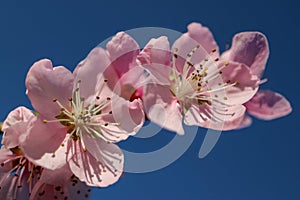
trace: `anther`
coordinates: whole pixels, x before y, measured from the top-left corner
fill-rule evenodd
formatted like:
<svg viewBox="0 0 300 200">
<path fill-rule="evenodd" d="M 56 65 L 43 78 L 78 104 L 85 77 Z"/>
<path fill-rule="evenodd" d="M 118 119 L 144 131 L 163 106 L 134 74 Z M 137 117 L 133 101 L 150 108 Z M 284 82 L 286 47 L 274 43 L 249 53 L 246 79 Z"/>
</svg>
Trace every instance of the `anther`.
<svg viewBox="0 0 300 200">
<path fill-rule="evenodd" d="M 217 49 L 215 47 L 213 50 L 212 48 L 212 53 L 215 53 Z"/>
<path fill-rule="evenodd" d="M 43 196 L 45 194 L 45 190 L 44 190 L 38 194 L 40 195 L 38 196 Z"/>
<path fill-rule="evenodd" d="M 228 66 L 229 64 L 229 62 L 227 60 L 225 63 L 225 66 Z"/>
<path fill-rule="evenodd" d="M 60 191 L 62 189 L 60 188 L 62 187 L 59 186 L 55 187 L 56 192 L 57 191 Z"/>
<path fill-rule="evenodd" d="M 194 65 L 194 64 L 188 61 L 187 62 L 188 65 L 193 67 Z"/>
<path fill-rule="evenodd" d="M 53 98 L 53 102 L 57 102 L 58 99 L 57 98 Z"/>
<path fill-rule="evenodd" d="M 44 123 L 46 124 L 48 121 L 49 120 L 44 119 L 43 122 Z"/>
</svg>

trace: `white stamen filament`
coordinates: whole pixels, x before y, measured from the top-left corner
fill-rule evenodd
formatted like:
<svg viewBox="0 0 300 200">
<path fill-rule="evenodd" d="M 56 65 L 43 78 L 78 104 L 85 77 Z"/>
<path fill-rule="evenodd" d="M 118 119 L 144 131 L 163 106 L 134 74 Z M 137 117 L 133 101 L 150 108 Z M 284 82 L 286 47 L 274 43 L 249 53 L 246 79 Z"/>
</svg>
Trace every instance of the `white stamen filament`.
<svg viewBox="0 0 300 200">
<path fill-rule="evenodd" d="M 238 84 L 237 82 L 231 83 L 230 82 L 224 83 L 220 83 L 216 85 L 212 82 L 216 82 L 220 78 L 220 74 L 222 74 L 222 70 L 229 65 L 229 62 L 225 62 L 222 66 L 219 67 L 215 65 L 215 62 L 219 61 L 219 58 L 213 59 L 211 58 L 216 51 L 216 49 L 213 49 L 207 58 L 203 59 L 200 63 L 196 64 L 192 63 L 191 62 L 193 56 L 200 46 L 197 46 L 188 53 L 184 64 L 182 73 L 178 72 L 176 66 L 176 62 L 177 54 L 173 54 L 173 67 L 172 65 L 173 72 L 173 76 L 171 77 L 172 83 L 170 88 L 173 93 L 179 101 L 180 105 L 184 106 L 188 102 L 193 99 L 202 101 L 206 101 L 210 105 L 213 101 L 224 106 L 227 104 L 223 103 L 220 103 L 219 94 L 212 95 L 210 94 L 217 93 L 222 93 L 224 90 L 224 95 L 220 95 L 223 99 L 223 100 L 227 100 L 226 94 L 225 90 Z M 209 87 L 210 82 L 214 84 L 213 87 Z M 179 52 L 177 48 L 175 48 L 175 52 Z"/>
<path fill-rule="evenodd" d="M 87 106 L 85 104 L 85 99 L 81 97 L 80 92 L 80 88 L 79 86 L 82 81 L 78 80 L 75 86 L 72 98 L 69 99 L 71 108 L 65 108 L 61 102 L 57 98 L 53 99 L 53 102 L 57 103 L 61 110 L 61 114 L 57 116 L 55 120 L 44 120 L 44 124 L 45 123 L 59 122 L 65 126 L 70 127 L 68 139 L 71 138 L 75 140 L 80 140 L 83 150 L 86 151 L 86 146 L 83 139 L 83 134 L 87 134 L 93 138 L 100 138 L 108 142 L 114 142 L 116 141 L 105 136 L 102 132 L 103 126 L 111 125 L 115 126 L 119 126 L 119 123 L 107 122 L 103 120 L 103 117 L 113 114 L 111 111 L 101 112 L 105 109 L 110 105 L 111 101 L 110 97 L 105 97 L 100 100 L 100 96 L 95 96 L 95 98 L 92 103 Z M 103 84 L 98 91 L 98 94 L 100 95 L 104 87 Z M 66 140 L 62 144 L 64 147 Z M 108 82 L 105 79 L 104 82 Z M 113 137 L 117 138 L 116 136 Z"/>
</svg>

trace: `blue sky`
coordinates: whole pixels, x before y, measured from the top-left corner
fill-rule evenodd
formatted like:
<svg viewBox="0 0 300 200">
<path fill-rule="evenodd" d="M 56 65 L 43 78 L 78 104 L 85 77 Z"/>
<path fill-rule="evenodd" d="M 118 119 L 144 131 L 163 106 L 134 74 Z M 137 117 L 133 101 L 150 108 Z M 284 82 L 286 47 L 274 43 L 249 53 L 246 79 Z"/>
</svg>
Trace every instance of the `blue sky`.
<svg viewBox="0 0 300 200">
<path fill-rule="evenodd" d="M 267 122 L 255 120 L 252 126 L 244 130 L 226 132 L 222 134 L 221 138 L 211 153 L 204 159 L 198 159 L 198 152 L 206 129 L 200 129 L 193 143 L 183 156 L 171 165 L 161 170 L 143 174 L 136 174 L 126 173 L 118 183 L 108 188 L 92 190 L 92 199 L 129 199 L 133 200 L 172 199 L 235 200 L 263 200 L 267 199 L 278 200 L 286 199 L 293 200 L 300 199 L 300 136 L 297 128 L 299 124 L 299 109 L 297 104 L 300 100 L 298 81 L 299 77 L 298 48 L 300 44 L 299 15 L 297 2 L 292 0 L 281 1 L 264 1 L 259 0 L 245 1 L 236 0 L 222 1 L 155 1 L 85 1 L 60 1 L 56 0 L 48 1 L 16 1 L 12 0 L 0 2 L 0 43 L 1 93 L 0 120 L 4 120 L 10 110 L 20 105 L 31 106 L 25 94 L 25 87 L 24 82 L 27 71 L 33 62 L 46 57 L 51 59 L 55 65 L 64 65 L 71 69 L 94 47 L 105 39 L 120 31 L 134 28 L 151 26 L 167 28 L 182 32 L 186 31 L 187 24 L 194 21 L 202 23 L 211 29 L 221 49 L 225 48 L 226 42 L 230 42 L 233 35 L 238 32 L 250 30 L 261 31 L 268 37 L 271 53 L 264 76 L 270 81 L 262 86 L 282 93 L 289 99 L 293 107 L 293 113 L 287 117 Z M 142 151 L 162 146 L 172 139 L 173 134 L 163 130 L 159 135 L 148 139 L 143 139 L 132 138 L 121 144 L 124 148 Z"/>
</svg>

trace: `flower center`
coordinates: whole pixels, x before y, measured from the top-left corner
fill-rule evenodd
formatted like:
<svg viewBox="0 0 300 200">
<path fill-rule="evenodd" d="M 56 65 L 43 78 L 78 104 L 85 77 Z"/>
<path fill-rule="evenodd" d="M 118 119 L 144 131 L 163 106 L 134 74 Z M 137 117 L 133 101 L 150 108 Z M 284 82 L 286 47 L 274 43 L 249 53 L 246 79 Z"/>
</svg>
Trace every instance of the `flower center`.
<svg viewBox="0 0 300 200">
<path fill-rule="evenodd" d="M 193 54 L 199 49 L 200 45 L 198 45 L 188 53 L 183 67 L 182 72 L 178 72 L 176 66 L 176 62 L 178 49 L 176 47 L 173 54 L 173 70 L 170 76 L 171 82 L 172 80 L 170 90 L 178 100 L 181 105 L 185 107 L 193 100 L 197 100 L 199 105 L 206 104 L 211 105 L 213 101 L 218 99 L 218 95 L 211 96 L 212 92 L 215 94 L 219 92 L 221 93 L 225 89 L 233 86 L 237 84 L 235 81 L 235 83 L 227 82 L 225 84 L 220 76 L 223 68 L 229 65 L 229 62 L 225 62 L 223 66 L 217 67 L 219 66 L 215 63 L 219 61 L 219 58 L 211 59 L 212 54 L 216 52 L 216 49 L 213 49 L 208 57 L 208 58 L 203 59 L 200 63 L 194 64 L 191 61 Z M 223 98 L 225 100 L 227 99 L 226 94 L 222 94 Z"/>
<path fill-rule="evenodd" d="M 112 111 L 107 109 L 111 102 L 111 98 L 109 97 L 102 98 L 99 96 L 94 97 L 91 101 L 93 103 L 88 103 L 85 99 L 81 97 L 79 84 L 80 85 L 81 81 L 80 80 L 76 82 L 76 87 L 73 93 L 73 97 L 68 99 L 70 103 L 70 109 L 66 108 L 55 98 L 53 102 L 57 103 L 61 110 L 61 112 L 59 115 L 55 116 L 56 120 L 43 120 L 44 123 L 55 122 L 59 122 L 68 128 L 67 134 L 75 141 L 80 140 L 84 151 L 87 151 L 83 141 L 83 136 L 84 132 L 93 138 L 101 138 L 108 142 L 115 142 L 110 138 L 106 137 L 102 132 L 102 129 L 109 125 L 119 125 L 118 123 L 114 123 L 106 121 L 104 117 L 111 115 Z M 103 87 L 99 90 L 99 94 L 100 94 Z M 105 78 L 104 83 L 108 82 Z"/>
</svg>

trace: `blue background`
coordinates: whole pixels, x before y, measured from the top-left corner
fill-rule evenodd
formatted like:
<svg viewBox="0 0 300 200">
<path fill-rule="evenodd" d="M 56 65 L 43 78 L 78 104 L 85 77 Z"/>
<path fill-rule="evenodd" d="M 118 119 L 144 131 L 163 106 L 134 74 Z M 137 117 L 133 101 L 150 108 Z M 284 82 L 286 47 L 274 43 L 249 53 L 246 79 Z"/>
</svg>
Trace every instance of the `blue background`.
<svg viewBox="0 0 300 200">
<path fill-rule="evenodd" d="M 50 58 L 55 65 L 64 65 L 72 69 L 95 46 L 103 40 L 119 31 L 139 27 L 152 26 L 163 27 L 185 32 L 187 24 L 193 21 L 201 22 L 211 29 L 220 47 L 224 49 L 226 42 L 230 42 L 233 35 L 238 32 L 248 30 L 257 30 L 265 33 L 269 41 L 271 52 L 264 76 L 269 78 L 269 82 L 261 87 L 278 91 L 288 97 L 293 107 L 293 113 L 284 118 L 267 122 L 256 120 L 250 128 L 224 133 L 218 143 L 209 156 L 202 160 L 198 158 L 198 151 L 206 130 L 201 129 L 189 150 L 176 162 L 164 169 L 154 172 L 142 174 L 132 174 L 126 173 L 118 183 L 108 188 L 92 190 L 92 199 L 129 199 L 133 200 L 172 199 L 235 200 L 263 200 L 267 199 L 278 200 L 286 199 L 293 200 L 300 199 L 300 135 L 297 129 L 299 125 L 299 109 L 296 104 L 300 102 L 299 95 L 299 60 L 300 35 L 299 22 L 300 16 L 298 10 L 299 6 L 296 1 L 288 0 L 282 2 L 257 0 L 247 1 L 192 1 L 188 0 L 180 1 L 108 1 L 104 2 L 100 1 L 51 1 L 0 1 L 0 82 L 1 90 L 0 120 L 4 120 L 9 111 L 19 105 L 31 106 L 25 94 L 24 82 L 27 71 L 33 62 L 44 57 Z M 161 145 L 171 139 L 172 133 L 164 132 L 154 138 L 142 140 L 133 138 L 121 145 L 136 145 L 136 149 L 142 150 L 144 146 Z"/>
</svg>

